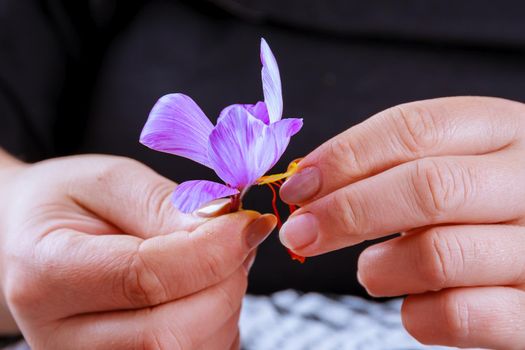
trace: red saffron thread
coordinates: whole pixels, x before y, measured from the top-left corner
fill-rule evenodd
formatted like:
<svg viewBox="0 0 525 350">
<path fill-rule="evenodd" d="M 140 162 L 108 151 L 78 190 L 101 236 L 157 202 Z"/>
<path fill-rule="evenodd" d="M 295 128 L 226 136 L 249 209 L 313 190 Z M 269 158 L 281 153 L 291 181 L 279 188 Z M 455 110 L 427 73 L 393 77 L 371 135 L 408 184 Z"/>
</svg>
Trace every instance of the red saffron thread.
<svg viewBox="0 0 525 350">
<path fill-rule="evenodd" d="M 272 193 L 272 205 L 273 211 L 277 219 L 277 226 L 279 230 L 282 226 L 282 222 L 277 206 L 277 193 L 274 187 L 272 186 L 274 185 L 278 188 L 280 188 L 282 184 L 282 180 L 271 183 L 267 183 L 268 187 L 271 189 Z M 296 260 L 300 262 L 300 263 L 304 263 L 305 261 L 305 257 L 295 254 L 294 252 L 287 248 L 287 250 L 292 260 Z M 296 210 L 296 206 L 294 205 L 289 205 L 290 213 L 290 214 L 294 212 Z"/>
<path fill-rule="evenodd" d="M 279 230 L 282 226 L 282 221 L 280 215 L 278 211 L 277 204 L 277 194 L 272 184 L 271 183 L 267 183 L 268 187 L 271 189 L 273 197 L 272 198 L 272 205 L 273 211 L 277 219 L 277 226 Z"/>
</svg>

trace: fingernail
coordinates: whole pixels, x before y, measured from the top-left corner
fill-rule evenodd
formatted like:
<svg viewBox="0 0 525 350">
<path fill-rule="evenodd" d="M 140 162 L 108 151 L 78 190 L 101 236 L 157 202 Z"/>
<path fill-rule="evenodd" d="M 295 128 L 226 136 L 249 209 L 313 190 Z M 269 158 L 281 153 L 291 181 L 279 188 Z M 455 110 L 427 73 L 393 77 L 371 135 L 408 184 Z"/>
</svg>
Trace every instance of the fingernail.
<svg viewBox="0 0 525 350">
<path fill-rule="evenodd" d="M 277 219 L 274 215 L 270 214 L 264 214 L 250 224 L 246 229 L 246 241 L 249 249 L 253 249 L 265 240 L 269 234 L 273 231 L 277 223 Z"/>
<path fill-rule="evenodd" d="M 208 203 L 204 206 L 195 211 L 195 215 L 205 218 L 209 218 L 218 216 L 229 212 L 231 201 L 229 198 L 221 198 L 223 199 L 218 199 Z"/>
<path fill-rule="evenodd" d="M 251 269 L 255 261 L 256 255 L 256 250 L 252 250 L 254 251 L 251 251 L 247 258 L 245 260 L 243 264 L 246 271 L 249 272 Z"/>
<path fill-rule="evenodd" d="M 280 190 L 280 197 L 285 202 L 295 204 L 302 203 L 308 200 L 314 196 L 319 192 L 321 185 L 321 171 L 316 167 L 307 167 L 290 177 L 282 186 Z"/>
<path fill-rule="evenodd" d="M 304 213 L 296 216 L 292 216 L 282 227 L 279 234 L 280 239 L 283 245 L 292 250 L 303 248 L 315 242 L 318 238 L 319 226 L 316 217 L 310 213 Z"/>
</svg>

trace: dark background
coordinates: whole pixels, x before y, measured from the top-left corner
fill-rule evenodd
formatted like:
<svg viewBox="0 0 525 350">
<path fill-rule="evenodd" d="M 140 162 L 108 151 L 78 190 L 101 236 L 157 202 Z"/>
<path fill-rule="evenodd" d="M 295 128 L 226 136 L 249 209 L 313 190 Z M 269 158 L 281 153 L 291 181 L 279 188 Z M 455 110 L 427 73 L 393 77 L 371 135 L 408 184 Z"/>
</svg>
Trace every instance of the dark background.
<svg viewBox="0 0 525 350">
<path fill-rule="evenodd" d="M 123 155 L 138 159 L 178 182 L 190 179 L 216 179 L 212 171 L 191 161 L 149 150 L 138 143 L 138 137 L 152 105 L 162 94 L 181 91 L 193 97 L 213 121 L 224 106 L 234 103 L 253 103 L 263 98 L 260 77 L 259 42 L 261 36 L 267 39 L 277 58 L 283 83 L 285 117 L 304 117 L 304 128 L 292 141 L 276 170 L 281 171 L 292 159 L 302 156 L 327 139 L 383 109 L 407 101 L 454 95 L 487 95 L 525 101 L 525 6 L 519 1 L 380 1 L 310 0 L 122 1 L 114 0 L 40 1 L 0 0 L 0 145 L 27 162 L 77 153 L 101 153 Z M 265 293 L 287 288 L 338 293 L 365 294 L 355 279 L 356 259 L 364 244 L 308 260 L 304 265 L 291 261 L 275 235 L 261 246 L 251 277 L 250 292 Z M 264 188 L 255 188 L 248 194 L 245 207 L 269 212 L 270 192 Z"/>
</svg>

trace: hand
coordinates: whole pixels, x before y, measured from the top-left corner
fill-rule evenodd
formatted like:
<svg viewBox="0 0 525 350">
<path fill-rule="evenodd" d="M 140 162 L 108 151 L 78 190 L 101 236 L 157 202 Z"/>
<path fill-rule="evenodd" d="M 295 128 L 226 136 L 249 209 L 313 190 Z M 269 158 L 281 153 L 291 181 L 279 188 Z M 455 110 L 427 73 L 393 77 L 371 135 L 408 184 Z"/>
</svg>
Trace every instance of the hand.
<svg viewBox="0 0 525 350">
<path fill-rule="evenodd" d="M 247 284 L 247 270 L 255 255 L 254 249 L 271 231 L 275 224 L 275 217 L 251 212 L 240 212 L 207 220 L 177 212 L 169 201 L 175 184 L 155 173 L 140 163 L 127 159 L 105 156 L 79 156 L 42 162 L 34 165 L 12 168 L 2 177 L 0 219 L 0 268 L 1 286 L 9 306 L 23 334 L 33 349 L 221 349 L 238 348 L 238 320 L 241 303 Z"/>
<path fill-rule="evenodd" d="M 396 296 L 408 294 L 402 309 L 403 323 L 410 333 L 423 343 L 468 347 L 524 349 L 525 342 L 525 104 L 495 98 L 457 97 L 423 101 L 401 105 L 382 112 L 326 142 L 299 163 L 300 171 L 282 186 L 281 197 L 285 202 L 303 205 L 281 229 L 280 238 L 285 245 L 301 255 L 312 256 L 398 232 L 405 232 L 401 236 L 365 249 L 359 260 L 358 278 L 373 296 Z"/>
</svg>

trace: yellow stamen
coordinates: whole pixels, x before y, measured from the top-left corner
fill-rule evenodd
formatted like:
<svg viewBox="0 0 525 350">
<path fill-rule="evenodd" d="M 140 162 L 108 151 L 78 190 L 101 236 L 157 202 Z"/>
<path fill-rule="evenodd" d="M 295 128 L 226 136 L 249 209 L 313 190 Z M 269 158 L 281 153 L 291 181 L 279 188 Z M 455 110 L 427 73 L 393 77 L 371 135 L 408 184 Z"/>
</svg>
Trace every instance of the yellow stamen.
<svg viewBox="0 0 525 350">
<path fill-rule="evenodd" d="M 298 165 L 301 158 L 300 158 L 291 162 L 288 167 L 286 172 L 282 173 L 275 174 L 263 176 L 257 180 L 257 184 L 259 185 L 263 185 L 273 183 L 287 178 L 290 177 L 296 173 L 298 169 Z"/>
</svg>

